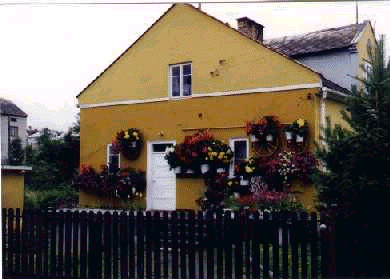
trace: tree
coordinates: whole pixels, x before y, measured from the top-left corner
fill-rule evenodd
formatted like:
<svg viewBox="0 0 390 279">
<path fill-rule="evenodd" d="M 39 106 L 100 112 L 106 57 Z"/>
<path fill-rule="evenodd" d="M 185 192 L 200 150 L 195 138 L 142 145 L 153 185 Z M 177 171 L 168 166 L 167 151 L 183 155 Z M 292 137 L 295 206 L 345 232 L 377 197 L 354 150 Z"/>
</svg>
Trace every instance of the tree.
<svg viewBox="0 0 390 279">
<path fill-rule="evenodd" d="M 18 137 L 17 139 L 12 140 L 10 144 L 9 145 L 9 151 L 8 160 L 10 165 L 21 165 L 24 161 L 24 152 L 21 141 Z"/>
<path fill-rule="evenodd" d="M 385 62 L 383 36 L 374 51 L 371 52 L 372 71 L 367 72 L 367 79 L 361 80 L 363 86 L 361 90 L 353 90 L 352 94 L 347 103 L 347 109 L 343 112 L 344 118 L 350 125 L 352 130 L 344 129 L 337 125 L 332 129 L 329 121 L 325 131 L 324 136 L 325 146 L 319 149 L 319 156 L 325 164 L 325 170 L 320 174 L 319 189 L 320 204 L 324 210 L 332 204 L 336 205 L 337 218 L 338 222 L 336 228 L 338 242 L 337 259 L 338 276 L 377 276 L 390 275 L 390 144 L 390 64 Z"/>
</svg>

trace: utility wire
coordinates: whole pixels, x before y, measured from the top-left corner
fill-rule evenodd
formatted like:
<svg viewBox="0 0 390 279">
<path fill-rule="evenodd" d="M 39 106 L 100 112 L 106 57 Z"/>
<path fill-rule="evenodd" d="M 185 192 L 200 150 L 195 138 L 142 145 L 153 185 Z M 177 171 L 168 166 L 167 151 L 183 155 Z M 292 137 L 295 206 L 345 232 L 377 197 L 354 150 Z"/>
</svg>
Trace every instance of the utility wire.
<svg viewBox="0 0 390 279">
<path fill-rule="evenodd" d="M 95 6 L 102 5 L 162 5 L 166 4 L 167 5 L 171 5 L 177 3 L 202 4 L 251 4 L 274 3 L 281 3 L 304 2 L 313 2 L 313 0 L 256 0 L 252 1 L 248 0 L 239 0 L 237 1 L 173 1 L 151 2 L 37 2 L 32 1 L 26 2 L 16 2 L 0 3 L 0 6 L 24 6 L 31 5 L 54 6 L 77 5 L 97 5 Z M 334 2 L 334 0 L 318 0 L 314 2 Z"/>
</svg>

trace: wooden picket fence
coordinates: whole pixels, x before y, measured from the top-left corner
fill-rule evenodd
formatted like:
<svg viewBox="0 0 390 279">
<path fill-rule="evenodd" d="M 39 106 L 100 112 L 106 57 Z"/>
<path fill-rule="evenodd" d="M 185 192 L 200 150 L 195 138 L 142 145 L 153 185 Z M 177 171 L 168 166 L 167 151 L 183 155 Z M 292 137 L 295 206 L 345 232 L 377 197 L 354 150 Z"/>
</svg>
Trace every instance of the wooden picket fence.
<svg viewBox="0 0 390 279">
<path fill-rule="evenodd" d="M 171 212 L 149 211 L 108 211 L 104 212 L 80 211 L 41 211 L 2 209 L 3 271 L 6 275 L 20 275 L 47 278 L 169 278 L 179 279 L 194 278 L 200 279 L 232 278 L 321 278 L 321 264 L 318 216 L 314 213 L 309 215 L 303 212 L 260 213 L 256 212 L 215 212 L 175 211 Z M 327 269 L 323 263 L 322 270 Z"/>
</svg>

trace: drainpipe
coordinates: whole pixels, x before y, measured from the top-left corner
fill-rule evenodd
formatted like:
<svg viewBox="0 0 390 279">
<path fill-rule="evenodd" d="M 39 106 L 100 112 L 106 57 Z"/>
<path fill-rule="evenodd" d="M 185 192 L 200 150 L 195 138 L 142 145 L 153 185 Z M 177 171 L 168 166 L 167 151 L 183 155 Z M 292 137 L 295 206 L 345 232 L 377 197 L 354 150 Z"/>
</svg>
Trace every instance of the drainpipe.
<svg viewBox="0 0 390 279">
<path fill-rule="evenodd" d="M 322 92 L 320 102 L 320 134 L 322 138 L 325 135 L 323 130 L 326 126 L 326 101 L 328 90 L 326 87 L 322 87 Z M 324 140 L 320 141 L 324 144 Z"/>
</svg>

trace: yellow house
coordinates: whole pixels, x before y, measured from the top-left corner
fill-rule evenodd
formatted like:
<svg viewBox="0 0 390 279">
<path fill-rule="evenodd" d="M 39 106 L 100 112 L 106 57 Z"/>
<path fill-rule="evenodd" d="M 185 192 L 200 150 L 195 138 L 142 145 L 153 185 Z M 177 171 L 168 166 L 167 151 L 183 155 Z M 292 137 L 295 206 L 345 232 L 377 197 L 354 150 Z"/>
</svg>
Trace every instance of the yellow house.
<svg viewBox="0 0 390 279">
<path fill-rule="evenodd" d="M 167 210 L 189 208 L 197 208 L 196 200 L 203 193 L 204 181 L 198 178 L 179 178 L 171 171 L 164 157 L 166 147 L 183 141 L 184 137 L 192 134 L 200 129 L 208 129 L 219 139 L 231 144 L 233 149 L 239 141 L 249 155 L 252 151 L 245 129 L 245 122 L 261 116 L 274 115 L 283 123 L 291 123 L 300 117 L 308 121 L 310 137 L 309 147 L 313 148 L 320 131 L 320 125 L 324 123 L 326 114 L 338 118 L 337 112 L 346 93 L 338 86 L 310 68 L 285 55 L 271 49 L 261 42 L 247 36 L 188 4 L 180 3 L 172 6 L 133 44 L 77 96 L 80 109 L 80 164 L 98 168 L 109 161 L 112 157 L 110 144 L 118 131 L 133 128 L 139 129 L 144 139 L 144 146 L 137 160 L 130 161 L 120 156 L 120 168 L 133 167 L 145 170 L 147 175 L 146 208 Z M 85 207 L 103 206 L 112 201 L 81 191 L 79 199 L 80 206 Z M 305 186 L 300 198 L 308 209 L 314 209 L 315 186 Z"/>
</svg>

